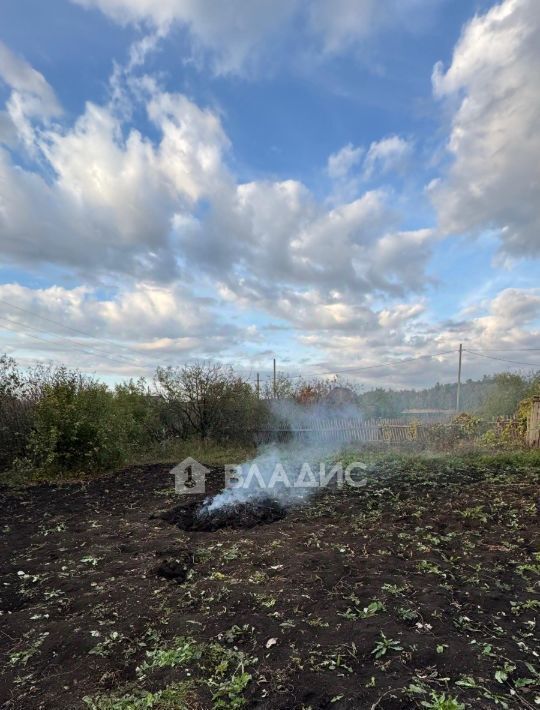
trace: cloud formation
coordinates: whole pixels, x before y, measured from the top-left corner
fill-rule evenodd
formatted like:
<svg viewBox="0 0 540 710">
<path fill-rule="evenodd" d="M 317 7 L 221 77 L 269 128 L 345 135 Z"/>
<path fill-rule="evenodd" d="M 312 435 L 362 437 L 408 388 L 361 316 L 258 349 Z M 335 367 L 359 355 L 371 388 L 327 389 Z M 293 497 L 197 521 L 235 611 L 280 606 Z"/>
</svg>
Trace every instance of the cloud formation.
<svg viewBox="0 0 540 710">
<path fill-rule="evenodd" d="M 2 232 L 1 251 L 10 262 L 31 265 L 50 263 L 68 266 L 87 274 L 118 272 L 160 280 L 173 278 L 179 271 L 171 232 L 172 221 L 175 216 L 190 212 L 198 201 L 211 193 L 225 180 L 221 154 L 228 149 L 228 141 L 216 116 L 200 108 L 183 96 L 158 92 L 150 95 L 145 103 L 148 117 L 159 133 L 159 141 L 152 141 L 133 128 L 125 132 L 125 125 L 111 106 L 100 106 L 90 103 L 71 129 L 51 128 L 45 131 L 24 131 L 52 178 L 47 180 L 41 173 L 16 164 L 8 151 L 0 147 L 0 191 L 2 195 L 0 226 Z"/>
<path fill-rule="evenodd" d="M 445 0 L 384 0 L 252 0 L 230 0 L 225 3 L 211 0 L 88 0 L 71 0 L 87 8 L 97 8 L 119 23 L 123 24 L 143 22 L 165 33 L 175 24 L 188 28 L 192 40 L 194 52 L 204 52 L 210 55 L 213 68 L 218 73 L 241 73 L 259 58 L 271 52 L 272 44 L 279 43 L 289 36 L 295 38 L 294 45 L 300 40 L 303 47 L 308 48 L 312 45 L 327 54 L 340 53 L 387 28 L 396 26 L 413 31 L 419 31 L 433 13 Z"/>
<path fill-rule="evenodd" d="M 318 364 L 319 373 L 360 361 L 369 366 L 395 358 L 438 352 L 440 359 L 382 371 L 394 385 L 442 378 L 447 371 L 446 353 L 462 340 L 476 347 L 527 347 L 537 338 L 540 297 L 536 289 L 506 289 L 468 314 L 459 311 L 441 321 L 432 311 L 428 264 L 442 232 L 476 232 L 490 227 L 499 228 L 506 253 L 515 256 L 539 254 L 538 181 L 538 91 L 527 72 L 539 62 L 530 27 L 537 27 L 539 13 L 530 0 L 507 0 L 467 24 L 447 71 L 438 65 L 432 77 L 435 94 L 448 105 L 451 117 L 450 164 L 430 189 L 439 217 L 439 226 L 400 213 L 399 175 L 411 166 L 418 140 L 392 133 L 359 147 L 349 142 L 319 166 L 327 192 L 305 179 L 252 177 L 240 181 L 234 170 L 234 151 L 217 109 L 206 108 L 179 92 L 164 90 L 156 77 L 139 76 L 146 55 L 174 22 L 188 27 L 194 42 L 226 72 L 240 71 L 279 28 L 309 17 L 310 42 L 333 54 L 394 22 L 387 9 L 423 8 L 423 0 L 403 4 L 340 0 L 341 12 L 326 18 L 327 3 L 235 3 L 232 12 L 207 1 L 78 0 L 97 7 L 123 22 L 148 22 L 155 32 L 133 45 L 127 67 L 114 69 L 109 102 L 88 102 L 79 117 L 69 122 L 45 76 L 0 44 L 0 75 L 12 90 L 0 119 L 0 252 L 6 264 L 46 274 L 50 266 L 76 286 L 33 288 L 12 284 L 0 285 L 0 298 L 20 308 L 2 307 L 3 314 L 20 326 L 18 335 L 8 333 L 13 347 L 22 342 L 26 352 L 48 352 L 70 357 L 65 325 L 88 333 L 90 348 L 97 338 L 109 340 L 110 354 L 126 353 L 136 373 L 169 357 L 229 356 L 236 348 L 244 362 L 275 345 L 272 334 L 280 329 Z M 38 339 L 43 326 L 51 332 L 46 344 Z M 100 362 L 97 354 L 84 360 L 90 365 Z"/>
<path fill-rule="evenodd" d="M 441 229 L 449 233 L 477 232 L 487 229 L 499 230 L 503 252 L 512 257 L 540 256 L 540 183 L 538 167 L 540 163 L 540 84 L 537 78 L 540 72 L 540 4 L 535 0 L 504 0 L 482 15 L 477 16 L 467 24 L 455 48 L 451 64 L 446 72 L 441 64 L 436 65 L 433 74 L 433 88 L 436 96 L 449 102 L 453 110 L 451 132 L 448 148 L 452 162 L 447 174 L 431 185 L 431 194 L 438 213 Z"/>
<path fill-rule="evenodd" d="M 294 315 L 294 323 L 299 323 L 298 313 L 305 312 L 308 322 L 314 317 L 308 310 L 328 299 L 327 321 L 334 312 L 341 327 L 369 293 L 391 296 L 418 289 L 430 251 L 433 236 L 431 230 L 404 231 L 399 229 L 400 216 L 391 206 L 390 194 L 383 188 L 340 199 L 331 207 L 325 206 L 298 180 L 238 182 L 225 161 L 231 145 L 215 112 L 201 108 L 181 94 L 165 92 L 151 79 L 131 80 L 133 92 L 121 84 L 122 77 L 116 77 L 116 95 L 122 94 L 120 102 L 100 106 L 90 102 L 72 127 L 50 126 L 39 131 L 30 123 L 32 149 L 40 153 L 39 169 L 45 162 L 49 180 L 41 172 L 16 163 L 16 155 L 0 148 L 0 185 L 3 203 L 0 219 L 3 237 L 0 250 L 11 263 L 35 266 L 50 264 L 75 269 L 81 278 L 94 281 L 116 275 L 164 284 L 180 277 L 206 279 L 210 285 L 216 283 L 239 302 L 249 297 L 251 305 L 281 318 L 293 317 L 290 304 L 306 303 Z M 152 138 L 125 124 L 125 101 L 140 103 L 158 136 Z M 346 175 L 361 156 L 359 150 L 348 146 L 328 162 L 334 175 Z M 388 141 L 402 147 L 401 139 L 392 136 Z M 400 254 L 404 248 L 409 255 L 405 261 Z"/>
<path fill-rule="evenodd" d="M 4 331 L 4 344 L 28 353 L 47 353 L 61 357 L 67 362 L 83 364 L 103 372 L 112 371 L 121 374 L 147 374 L 158 364 L 168 364 L 176 357 L 212 357 L 217 353 L 222 354 L 241 340 L 245 345 L 253 338 L 248 329 L 242 329 L 217 314 L 215 300 L 195 295 L 192 291 L 180 285 L 160 286 L 151 283 L 123 284 L 105 297 L 98 289 L 83 285 L 71 288 L 56 286 L 34 289 L 16 284 L 0 284 L 1 327 Z"/>
</svg>

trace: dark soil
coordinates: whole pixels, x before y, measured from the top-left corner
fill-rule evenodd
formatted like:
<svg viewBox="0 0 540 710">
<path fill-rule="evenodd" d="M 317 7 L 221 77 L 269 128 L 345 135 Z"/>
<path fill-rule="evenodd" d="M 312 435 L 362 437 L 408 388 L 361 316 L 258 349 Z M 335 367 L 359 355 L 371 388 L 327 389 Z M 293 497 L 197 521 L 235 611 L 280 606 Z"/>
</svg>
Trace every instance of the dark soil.
<svg viewBox="0 0 540 710">
<path fill-rule="evenodd" d="M 455 459 L 441 457 L 387 460 L 371 469 L 366 488 L 330 491 L 270 523 L 239 528 L 230 522 L 211 533 L 195 528 L 194 517 L 202 496 L 180 506 L 166 465 L 137 466 L 97 480 L 63 485 L 38 485 L 17 491 L 1 489 L 0 560 L 0 707 L 20 710 L 96 708 L 100 710 L 249 708 L 289 710 L 357 710 L 411 708 L 533 708 L 538 691 L 538 509 L 538 465 L 522 458 Z M 221 489 L 223 474 L 213 470 L 206 496 Z"/>
<path fill-rule="evenodd" d="M 286 509 L 274 500 L 269 499 L 255 500 L 249 503 L 245 502 L 215 510 L 209 513 L 206 506 L 198 501 L 191 501 L 187 504 L 178 505 L 167 511 L 160 512 L 157 516 L 185 531 L 214 532 L 222 528 L 241 529 L 249 529 L 259 525 L 272 523 L 285 517 L 287 513 Z"/>
</svg>

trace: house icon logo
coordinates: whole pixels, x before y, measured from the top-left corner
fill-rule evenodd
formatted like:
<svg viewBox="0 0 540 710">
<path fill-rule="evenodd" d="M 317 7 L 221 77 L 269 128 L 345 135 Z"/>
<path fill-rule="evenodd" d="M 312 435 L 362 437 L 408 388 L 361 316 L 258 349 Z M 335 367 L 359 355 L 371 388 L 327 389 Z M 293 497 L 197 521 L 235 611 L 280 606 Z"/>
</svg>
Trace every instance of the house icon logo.
<svg viewBox="0 0 540 710">
<path fill-rule="evenodd" d="M 175 492 L 178 494 L 200 494 L 205 492 L 205 484 L 206 474 L 209 473 L 209 469 L 191 457 L 188 457 L 174 467 L 170 472 L 175 478 Z"/>
</svg>

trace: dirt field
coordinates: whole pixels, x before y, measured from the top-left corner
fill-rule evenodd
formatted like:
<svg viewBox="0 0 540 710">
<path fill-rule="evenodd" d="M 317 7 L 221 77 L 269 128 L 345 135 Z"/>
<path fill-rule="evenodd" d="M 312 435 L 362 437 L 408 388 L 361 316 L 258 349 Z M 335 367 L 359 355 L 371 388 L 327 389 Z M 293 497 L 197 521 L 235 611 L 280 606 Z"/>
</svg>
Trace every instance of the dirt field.
<svg viewBox="0 0 540 710">
<path fill-rule="evenodd" d="M 538 702 L 538 609 L 538 465 L 527 459 L 440 459 L 393 459 L 371 465 L 366 489 L 325 492 L 309 505 L 265 526 L 189 533 L 152 514 L 177 505 L 167 465 L 138 466 L 85 484 L 41 485 L 17 491 L 1 490 L 0 706 L 7 708 L 259 708 L 302 709 L 426 708 L 453 710 L 461 708 L 531 708 Z M 217 491 L 223 479 L 220 470 L 213 470 L 211 488 Z"/>
</svg>

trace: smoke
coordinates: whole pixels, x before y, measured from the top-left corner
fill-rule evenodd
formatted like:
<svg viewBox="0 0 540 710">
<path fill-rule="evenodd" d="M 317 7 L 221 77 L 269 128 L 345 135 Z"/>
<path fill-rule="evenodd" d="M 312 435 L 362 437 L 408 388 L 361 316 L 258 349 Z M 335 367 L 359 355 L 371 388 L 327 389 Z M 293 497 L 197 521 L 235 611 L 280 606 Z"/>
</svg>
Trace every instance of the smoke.
<svg viewBox="0 0 540 710">
<path fill-rule="evenodd" d="M 199 514 L 208 515 L 220 510 L 252 502 L 275 501 L 284 508 L 303 503 L 319 489 L 322 481 L 330 482 L 336 474 L 336 468 L 332 466 L 332 459 L 349 439 L 346 427 L 340 428 L 335 425 L 349 418 L 357 420 L 362 417 L 357 407 L 353 405 L 322 404 L 303 406 L 287 400 L 276 400 L 271 403 L 272 414 L 276 423 L 277 434 L 285 433 L 287 440 L 283 442 L 276 441 L 258 446 L 257 456 L 238 466 L 227 466 L 228 484 L 222 492 L 204 502 Z"/>
</svg>

